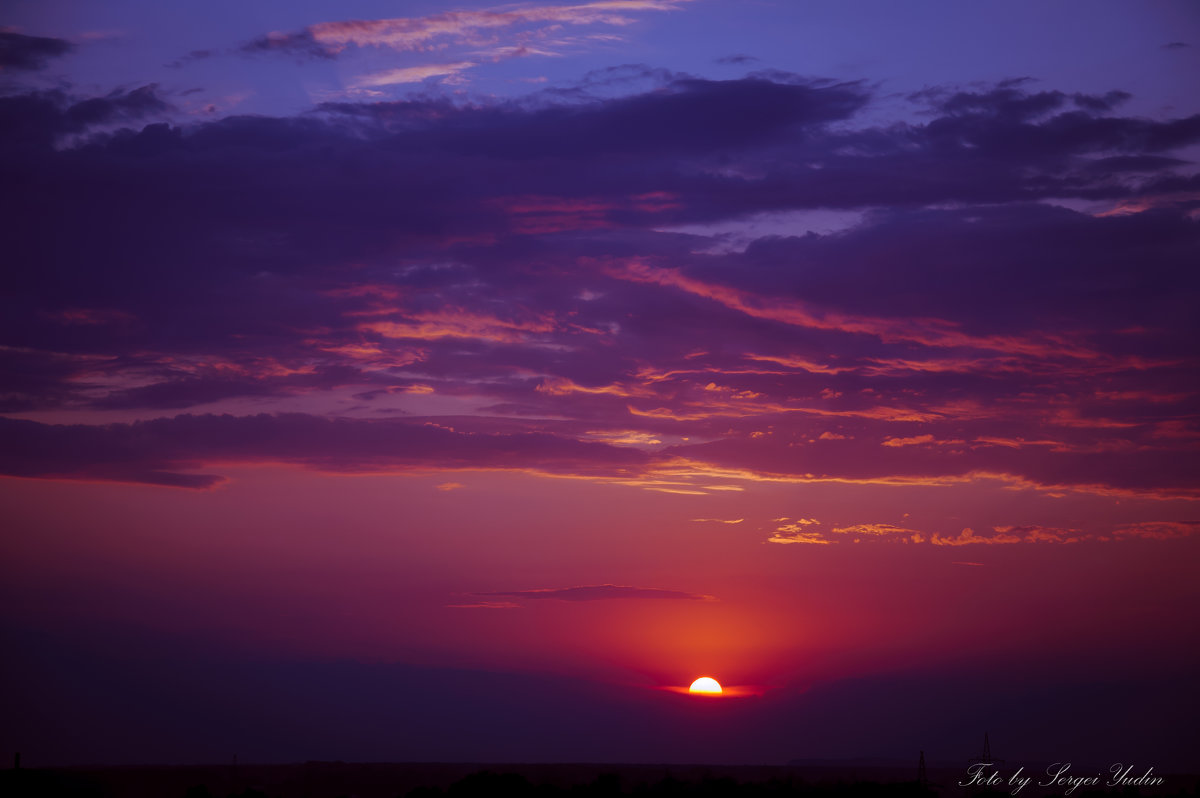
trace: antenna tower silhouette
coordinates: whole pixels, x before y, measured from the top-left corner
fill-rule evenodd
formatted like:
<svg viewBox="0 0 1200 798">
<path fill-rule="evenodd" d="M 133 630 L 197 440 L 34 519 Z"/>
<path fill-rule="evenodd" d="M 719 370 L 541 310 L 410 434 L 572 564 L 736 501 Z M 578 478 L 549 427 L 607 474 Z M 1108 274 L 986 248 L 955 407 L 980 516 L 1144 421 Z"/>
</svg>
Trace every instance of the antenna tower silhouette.
<svg viewBox="0 0 1200 798">
<path fill-rule="evenodd" d="M 1003 760 L 994 759 L 991 754 L 989 737 L 986 731 L 984 737 L 983 751 L 980 756 L 974 757 L 968 760 L 971 763 L 984 763 L 988 764 L 1003 763 Z"/>
</svg>

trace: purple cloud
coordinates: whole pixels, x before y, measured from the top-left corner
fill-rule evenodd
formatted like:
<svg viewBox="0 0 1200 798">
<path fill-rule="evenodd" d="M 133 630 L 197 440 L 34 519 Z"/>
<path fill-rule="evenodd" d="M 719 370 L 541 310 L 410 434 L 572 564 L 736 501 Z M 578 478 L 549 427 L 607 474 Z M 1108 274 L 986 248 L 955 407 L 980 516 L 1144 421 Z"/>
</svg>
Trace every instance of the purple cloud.
<svg viewBox="0 0 1200 798">
<path fill-rule="evenodd" d="M 882 127 L 856 121 L 876 101 L 866 86 L 773 75 L 718 82 L 659 73 L 657 89 L 615 98 L 551 95 L 472 105 L 433 100 L 328 105 L 296 118 L 233 117 L 187 126 L 110 130 L 168 110 L 153 86 L 88 100 L 50 92 L 0 98 L 14 145 L 0 155 L 17 188 L 0 199 L 8 224 L 0 235 L 11 268 L 0 323 L 1 405 L 12 450 L 5 473 L 25 476 L 121 479 L 206 486 L 220 477 L 196 474 L 213 461 L 285 461 L 334 470 L 410 468 L 528 468 L 642 482 L 649 489 L 704 493 L 695 474 L 727 468 L 760 479 L 949 484 L 990 477 L 1012 484 L 1109 495 L 1194 496 L 1196 447 L 1196 213 L 1200 186 L 1174 150 L 1200 140 L 1200 118 L 1159 121 L 1119 116 L 1120 93 L 1083 97 L 1007 82 L 989 90 L 925 92 L 926 121 Z M 756 235 L 740 250 L 701 232 L 709 222 L 739 224 L 765 212 L 799 214 L 794 235 Z M 804 212 L 832 206 L 858 214 L 836 233 L 803 232 Z M 307 408 L 331 401 L 349 417 L 324 420 Z M 262 414 L 268 400 L 303 412 Z M 1071 198 L 1076 210 L 1040 200 Z"/>
<path fill-rule="evenodd" d="M 129 424 L 85 425 L 49 425 L 14 419 L 0 419 L 0 437 L 5 455 L 0 456 L 0 472 L 11 476 L 106 479 L 190 487 L 208 487 L 222 480 L 215 475 L 181 473 L 211 460 L 284 461 L 303 463 L 320 470 L 370 472 L 417 467 L 458 468 L 541 468 L 616 477 L 629 473 L 647 460 L 643 453 L 595 442 L 579 441 L 539 431 L 481 432 L 458 431 L 442 421 L 375 421 L 323 418 L 299 414 L 262 415 L 252 416 L 185 415 Z"/>
<path fill-rule="evenodd" d="M 66 40 L 50 37 L 29 36 L 9 30 L 0 30 L 0 69 L 31 71 L 43 68 L 50 59 L 64 55 L 71 51 L 74 46 Z"/>
</svg>

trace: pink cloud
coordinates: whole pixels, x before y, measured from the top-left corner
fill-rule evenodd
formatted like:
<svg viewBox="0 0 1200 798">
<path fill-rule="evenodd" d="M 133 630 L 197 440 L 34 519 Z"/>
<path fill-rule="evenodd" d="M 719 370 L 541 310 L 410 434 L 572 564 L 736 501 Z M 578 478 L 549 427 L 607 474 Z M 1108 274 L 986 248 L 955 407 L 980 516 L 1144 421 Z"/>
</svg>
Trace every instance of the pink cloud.
<svg viewBox="0 0 1200 798">
<path fill-rule="evenodd" d="M 475 62 L 464 61 L 450 63 L 435 64 L 393 69 L 372 73 L 358 77 L 350 85 L 357 88 L 366 88 L 402 84 L 417 83 L 431 77 L 441 77 L 453 75 L 471 68 L 475 66 Z"/>
<path fill-rule="evenodd" d="M 902 318 L 893 319 L 854 315 L 821 310 L 800 301 L 767 298 L 734 288 L 706 282 L 686 276 L 678 269 L 652 267 L 636 259 L 608 269 L 608 274 L 614 278 L 675 288 L 685 292 L 710 299 L 728 308 L 752 317 L 807 328 L 870 335 L 886 343 L 906 341 L 936 347 L 964 347 L 1046 358 L 1073 358 L 1090 361 L 1101 357 L 1099 353 L 1075 343 L 1060 335 L 1022 336 L 1003 335 L 977 336 L 963 332 L 956 323 L 940 319 Z"/>
<path fill-rule="evenodd" d="M 691 0 L 599 0 L 595 2 L 572 5 L 507 7 L 464 11 L 451 11 L 424 17 L 333 21 L 310 25 L 305 31 L 314 41 L 331 52 L 337 53 L 352 45 L 360 47 L 381 47 L 402 51 L 431 51 L 450 44 L 482 45 L 487 43 L 487 37 L 505 29 L 526 26 L 549 33 L 563 25 L 625 27 L 635 22 L 634 13 L 677 10 Z M 524 54 L 539 54 L 534 47 Z"/>
</svg>

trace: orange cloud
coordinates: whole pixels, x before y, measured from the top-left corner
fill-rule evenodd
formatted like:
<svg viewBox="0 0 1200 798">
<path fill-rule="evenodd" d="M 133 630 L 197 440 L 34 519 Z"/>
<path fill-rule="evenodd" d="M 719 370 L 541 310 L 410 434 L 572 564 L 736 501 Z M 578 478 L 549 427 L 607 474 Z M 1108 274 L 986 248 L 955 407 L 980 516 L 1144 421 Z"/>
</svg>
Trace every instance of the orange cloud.
<svg viewBox="0 0 1200 798">
<path fill-rule="evenodd" d="M 869 363 L 873 364 L 861 368 L 862 373 L 871 376 L 891 376 L 916 372 L 921 373 L 969 373 L 1028 372 L 1030 368 L 1026 361 L 1009 357 L 991 357 L 989 358 L 945 358 L 918 360 L 899 358 L 890 359 L 870 358 Z"/>
<path fill-rule="evenodd" d="M 537 386 L 536 391 L 553 396 L 566 396 L 574 393 L 597 394 L 604 394 L 628 398 L 655 396 L 652 392 L 640 388 L 636 386 L 625 386 L 614 383 L 593 388 L 580 385 L 566 378 L 546 378 Z"/>
<path fill-rule="evenodd" d="M 794 406 L 756 400 L 759 395 L 752 392 L 741 392 L 728 395 L 732 401 L 688 402 L 678 402 L 676 408 L 662 407 L 642 409 L 629 405 L 627 409 L 629 413 L 636 416 L 677 421 L 693 421 L 725 417 L 742 418 L 761 415 L 796 413 L 825 417 L 858 418 L 889 421 L 918 422 L 936 420 L 938 415 L 905 408 L 880 406 L 862 409 L 837 410 L 808 406 Z M 719 393 L 718 387 L 714 385 L 707 392 Z"/>
<path fill-rule="evenodd" d="M 767 541 L 778 543 L 859 543 L 870 540 L 943 546 L 988 545 L 1007 545 L 1029 543 L 1073 544 L 1093 540 L 1113 540 L 1109 537 L 1086 535 L 1080 529 L 1049 527 L 1036 525 L 992 527 L 988 534 L 978 534 L 968 526 L 955 536 L 927 535 L 920 531 L 885 523 L 864 523 L 832 528 L 833 533 L 845 537 L 835 538 L 805 527 L 810 523 L 801 519 L 799 523 L 783 524 Z M 1156 539 L 1170 539 L 1200 532 L 1200 522 L 1154 522 L 1124 526 L 1115 533 L 1116 538 L 1141 537 Z M 974 562 L 957 562 L 963 565 L 980 565 Z"/>
<path fill-rule="evenodd" d="M 1040 440 L 1030 441 L 1019 438 L 1006 438 L 985 436 L 973 439 L 973 443 L 1017 449 L 1027 446 L 1060 446 L 1060 442 L 1049 440 Z"/>
<path fill-rule="evenodd" d="M 816 532 L 794 531 L 777 531 L 767 539 L 768 542 L 782 544 L 804 544 L 829 545 L 833 542 L 827 539 Z"/>
<path fill-rule="evenodd" d="M 911 437 L 889 438 L 884 440 L 881 445 L 887 447 L 900 447 L 918 445 L 934 442 L 934 437 L 931 433 L 923 435 Z"/>
<path fill-rule="evenodd" d="M 373 332 L 388 338 L 431 340 L 447 338 L 462 338 L 486 340 L 499 343 L 515 343 L 529 340 L 533 335 L 553 332 L 557 327 L 548 316 L 525 320 L 512 321 L 474 313 L 461 309 L 448 308 L 442 310 L 413 314 L 405 321 L 399 322 L 387 321 L 367 322 L 358 327 L 359 331 Z"/>
<path fill-rule="evenodd" d="M 864 535 L 882 537 L 921 534 L 915 530 L 904 528 L 889 524 L 877 523 L 863 523 L 842 527 L 835 527 L 832 532 L 852 536 Z"/>
<path fill-rule="evenodd" d="M 992 534 L 984 535 L 976 534 L 972 528 L 964 528 L 958 536 L 950 537 L 934 535 L 930 542 L 935 545 L 950 546 L 975 545 L 1001 545 L 1027 543 L 1078 543 L 1088 539 L 1080 530 L 1032 525 L 1025 526 L 1003 526 L 993 527 Z"/>
<path fill-rule="evenodd" d="M 811 360 L 803 358 L 751 354 L 747 353 L 742 356 L 748 359 L 776 363 L 791 369 L 797 369 L 812 373 L 837 374 L 858 371 L 856 367 L 838 367 L 830 366 Z"/>
<path fill-rule="evenodd" d="M 379 345 L 371 343 L 332 344 L 316 340 L 309 340 L 304 343 L 321 351 L 332 353 L 359 363 L 361 368 L 368 370 L 404 367 L 424 360 L 428 352 L 422 349 L 399 347 L 384 349 Z"/>
<path fill-rule="evenodd" d="M 614 430 L 612 431 L 589 431 L 584 433 L 589 437 L 614 445 L 658 445 L 663 442 L 653 434 L 629 430 Z"/>
<path fill-rule="evenodd" d="M 798 518 L 794 522 L 781 524 L 767 540 L 772 543 L 787 544 L 806 544 L 827 545 L 833 542 L 825 537 L 821 532 L 807 528 L 820 524 L 816 519 Z M 776 521 L 787 521 L 785 517 Z"/>
<path fill-rule="evenodd" d="M 705 474 L 721 478 L 770 483 L 869 485 L 945 487 L 990 481 L 997 481 L 1007 489 L 1037 491 L 1054 497 L 1071 493 L 1121 498 L 1132 498 L 1158 500 L 1186 499 L 1193 500 L 1200 499 L 1200 491 L 1188 487 L 1174 488 L 1129 488 L 1093 483 L 1058 483 L 1040 482 L 1018 474 L 997 471 L 975 470 L 960 474 L 928 475 L 904 475 L 900 474 L 860 477 L 774 472 L 744 468 L 725 468 L 681 457 L 650 467 L 646 473 L 660 476 L 693 477 Z"/>
</svg>

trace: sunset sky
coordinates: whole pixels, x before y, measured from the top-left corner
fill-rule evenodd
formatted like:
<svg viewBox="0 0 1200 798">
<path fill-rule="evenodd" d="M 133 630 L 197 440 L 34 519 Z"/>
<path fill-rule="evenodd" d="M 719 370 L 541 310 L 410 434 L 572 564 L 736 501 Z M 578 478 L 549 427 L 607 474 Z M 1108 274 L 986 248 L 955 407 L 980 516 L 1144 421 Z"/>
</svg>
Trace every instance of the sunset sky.
<svg viewBox="0 0 1200 798">
<path fill-rule="evenodd" d="M 0 308 L 0 630 L 4 647 L 0 755 L 38 764 L 254 761 L 580 761 L 758 763 L 857 757 L 959 761 L 978 753 L 986 730 L 998 757 L 1199 768 L 1196 622 L 1200 621 L 1200 6 L 1190 2 L 947 2 L 636 0 L 512 4 L 306 0 L 176 2 L 10 0 L 0 16 Z M 734 689 L 720 699 L 677 692 L 705 674 Z"/>
</svg>

